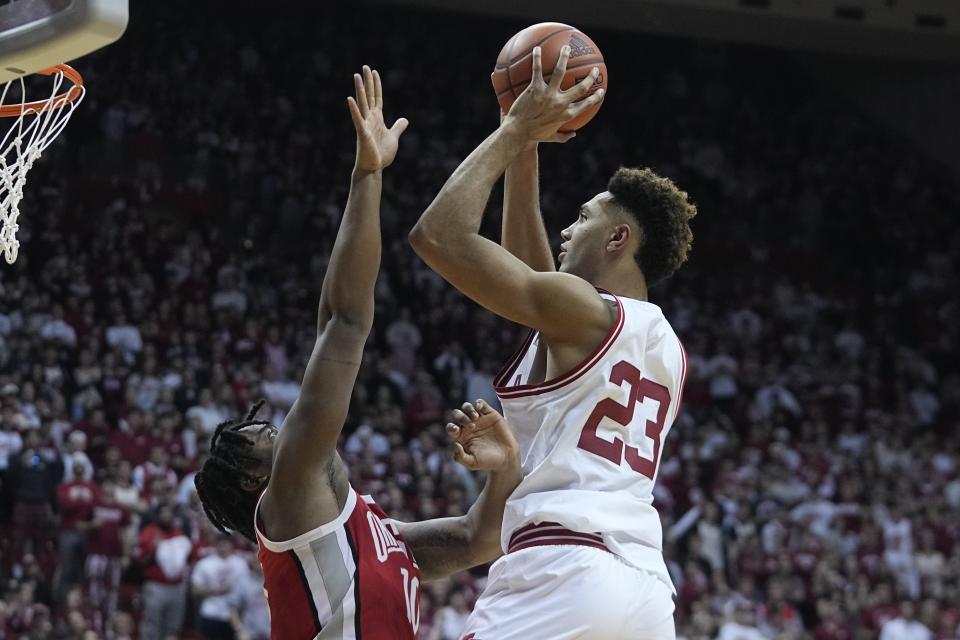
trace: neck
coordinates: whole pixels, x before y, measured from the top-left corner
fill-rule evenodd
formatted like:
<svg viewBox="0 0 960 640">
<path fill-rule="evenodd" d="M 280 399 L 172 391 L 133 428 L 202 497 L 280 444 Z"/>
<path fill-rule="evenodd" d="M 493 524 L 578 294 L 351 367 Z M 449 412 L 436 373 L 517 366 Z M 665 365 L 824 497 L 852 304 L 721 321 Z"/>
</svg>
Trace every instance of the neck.
<svg viewBox="0 0 960 640">
<path fill-rule="evenodd" d="M 648 290 L 644 276 L 635 262 L 632 261 L 628 264 L 620 264 L 612 265 L 610 269 L 597 275 L 598 276 L 590 281 L 596 287 L 610 292 L 618 296 L 646 301 L 648 297 Z"/>
</svg>

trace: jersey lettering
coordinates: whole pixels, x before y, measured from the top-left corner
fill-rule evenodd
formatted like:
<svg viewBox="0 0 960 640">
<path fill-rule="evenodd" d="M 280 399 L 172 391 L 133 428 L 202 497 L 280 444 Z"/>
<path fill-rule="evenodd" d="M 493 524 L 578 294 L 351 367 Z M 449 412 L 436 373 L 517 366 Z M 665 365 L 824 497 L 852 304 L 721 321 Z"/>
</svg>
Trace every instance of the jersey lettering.
<svg viewBox="0 0 960 640">
<path fill-rule="evenodd" d="M 411 577 L 407 568 L 399 568 L 403 579 L 403 588 L 406 604 L 407 616 L 415 635 L 418 630 L 420 618 L 419 601 L 419 577 L 415 576 Z"/>
<path fill-rule="evenodd" d="M 668 388 L 642 377 L 641 371 L 627 361 L 620 361 L 612 368 L 610 382 L 619 386 L 625 383 L 631 388 L 626 406 L 610 398 L 604 399 L 595 406 L 582 429 L 578 447 L 588 452 L 608 460 L 619 467 L 625 459 L 630 468 L 651 480 L 655 477 L 661 442 L 660 436 L 663 429 L 671 398 Z M 644 458 L 637 447 L 624 442 L 619 436 L 614 436 L 612 441 L 600 437 L 596 431 L 605 417 L 622 426 L 629 427 L 633 421 L 638 405 L 647 409 L 647 414 L 654 414 L 646 420 L 645 435 L 653 441 L 653 455 L 651 459 Z M 652 400 L 657 405 L 654 409 L 646 400 Z"/>
<path fill-rule="evenodd" d="M 381 519 L 372 512 L 368 510 L 367 518 L 378 559 L 382 563 L 386 562 L 389 553 L 396 552 L 405 553 L 405 548 L 382 523 Z"/>
</svg>

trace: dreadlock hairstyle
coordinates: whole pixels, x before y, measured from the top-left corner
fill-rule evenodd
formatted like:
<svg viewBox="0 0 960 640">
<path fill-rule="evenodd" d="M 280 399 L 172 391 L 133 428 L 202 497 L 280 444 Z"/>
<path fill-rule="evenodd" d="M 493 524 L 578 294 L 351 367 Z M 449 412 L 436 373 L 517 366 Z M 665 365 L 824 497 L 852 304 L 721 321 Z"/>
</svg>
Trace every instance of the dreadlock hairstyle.
<svg viewBox="0 0 960 640">
<path fill-rule="evenodd" d="M 265 421 L 254 419 L 265 402 L 261 400 L 250 409 L 244 421 L 227 421 L 218 425 L 211 439 L 209 456 L 195 476 L 194 482 L 206 516 L 217 529 L 225 533 L 238 532 L 252 542 L 257 542 L 254 527 L 254 513 L 258 497 L 254 492 L 243 490 L 242 482 L 256 483 L 256 478 L 246 471 L 246 464 L 254 460 L 251 454 L 254 441 L 238 432 L 245 427 L 270 424 Z"/>
</svg>

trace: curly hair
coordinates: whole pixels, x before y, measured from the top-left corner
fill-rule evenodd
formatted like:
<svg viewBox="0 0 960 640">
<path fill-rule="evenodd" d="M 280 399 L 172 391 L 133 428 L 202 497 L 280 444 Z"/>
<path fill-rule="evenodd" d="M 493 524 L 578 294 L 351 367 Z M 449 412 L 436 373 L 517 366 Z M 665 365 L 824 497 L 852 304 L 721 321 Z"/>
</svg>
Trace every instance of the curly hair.
<svg viewBox="0 0 960 640">
<path fill-rule="evenodd" d="M 238 432 L 246 426 L 268 425 L 268 422 L 254 420 L 264 403 L 262 399 L 250 409 L 245 420 L 224 422 L 218 425 L 211 439 L 209 456 L 195 476 L 194 483 L 206 516 L 217 529 L 224 533 L 237 532 L 252 542 L 257 542 L 254 526 L 254 515 L 258 496 L 254 493 L 243 489 L 242 482 L 254 483 L 257 479 L 246 470 L 246 464 L 254 460 L 251 453 L 254 441 Z"/>
<path fill-rule="evenodd" d="M 620 167 L 609 180 L 607 189 L 613 196 L 614 200 L 630 214 L 641 227 L 640 245 L 635 258 L 647 281 L 647 286 L 652 286 L 671 276 L 687 260 L 693 241 L 693 235 L 690 225 L 691 219 L 697 215 L 697 208 L 688 198 L 688 194 L 678 188 L 674 182 L 667 178 L 659 176 L 648 168 L 634 168 Z"/>
</svg>

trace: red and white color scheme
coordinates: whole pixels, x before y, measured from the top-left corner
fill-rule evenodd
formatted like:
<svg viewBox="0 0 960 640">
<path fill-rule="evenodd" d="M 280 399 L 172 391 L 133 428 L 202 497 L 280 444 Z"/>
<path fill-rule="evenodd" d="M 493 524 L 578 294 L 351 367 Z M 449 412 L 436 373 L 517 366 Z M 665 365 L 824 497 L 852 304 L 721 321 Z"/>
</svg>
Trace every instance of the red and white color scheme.
<svg viewBox="0 0 960 640">
<path fill-rule="evenodd" d="M 502 621 L 511 617 L 507 605 L 528 612 L 542 596 L 548 600 L 554 617 L 573 626 L 575 616 L 583 617 L 583 589 L 597 589 L 588 597 L 614 602 L 624 590 L 658 595 L 659 603 L 630 602 L 630 607 L 672 612 L 672 585 L 662 554 L 662 529 L 658 513 L 653 506 L 653 492 L 663 444 L 679 409 L 686 370 L 686 357 L 679 339 L 656 304 L 600 293 L 616 310 L 616 320 L 603 342 L 576 368 L 556 378 L 540 382 L 529 381 L 536 370 L 543 371 L 547 353 L 534 331 L 493 383 L 520 446 L 524 478 L 507 502 L 503 519 L 502 546 L 507 554 L 493 566 L 488 588 L 479 601 L 467 629 L 479 640 L 490 638 L 560 638 L 568 635 L 521 635 Z M 624 582 L 600 579 L 593 585 L 589 576 L 577 576 L 577 566 L 592 573 L 608 560 L 625 567 Z M 593 565 L 579 557 L 566 568 L 572 544 L 594 561 Z M 636 628 L 624 631 L 624 638 L 638 638 Z M 651 579 L 659 583 L 663 589 L 648 586 Z M 662 628 L 656 637 L 670 637 Z M 504 575 L 504 584 L 498 584 L 497 575 Z M 537 560 L 524 566 L 532 555 Z"/>
<path fill-rule="evenodd" d="M 521 451 L 524 478 L 506 504 L 501 544 L 506 551 L 515 532 L 530 524 L 556 523 L 570 531 L 600 535 L 610 551 L 638 567 L 658 574 L 670 581 L 662 557 L 662 531 L 658 512 L 653 507 L 653 489 L 663 444 L 679 409 L 686 370 L 685 350 L 658 306 L 647 302 L 601 294 L 617 307 L 616 320 L 604 341 L 578 367 L 559 377 L 536 384 L 527 383 L 540 349 L 539 335 L 533 332 L 494 383 L 503 405 L 505 417 L 514 428 Z"/>
<path fill-rule="evenodd" d="M 394 523 L 368 496 L 360 497 L 352 488 L 343 510 L 335 520 L 286 542 L 274 542 L 264 537 L 258 518 L 256 528 L 259 544 L 259 555 L 271 617 L 271 638 L 281 640 L 414 640 L 419 623 L 420 572 L 411 552 Z"/>
<path fill-rule="evenodd" d="M 581 546 L 543 546 L 506 554 L 491 566 L 488 583 L 476 605 L 463 632 L 463 640 L 666 640 L 676 637 L 673 618 L 672 588 L 653 574 L 629 565 L 616 555 Z"/>
</svg>

